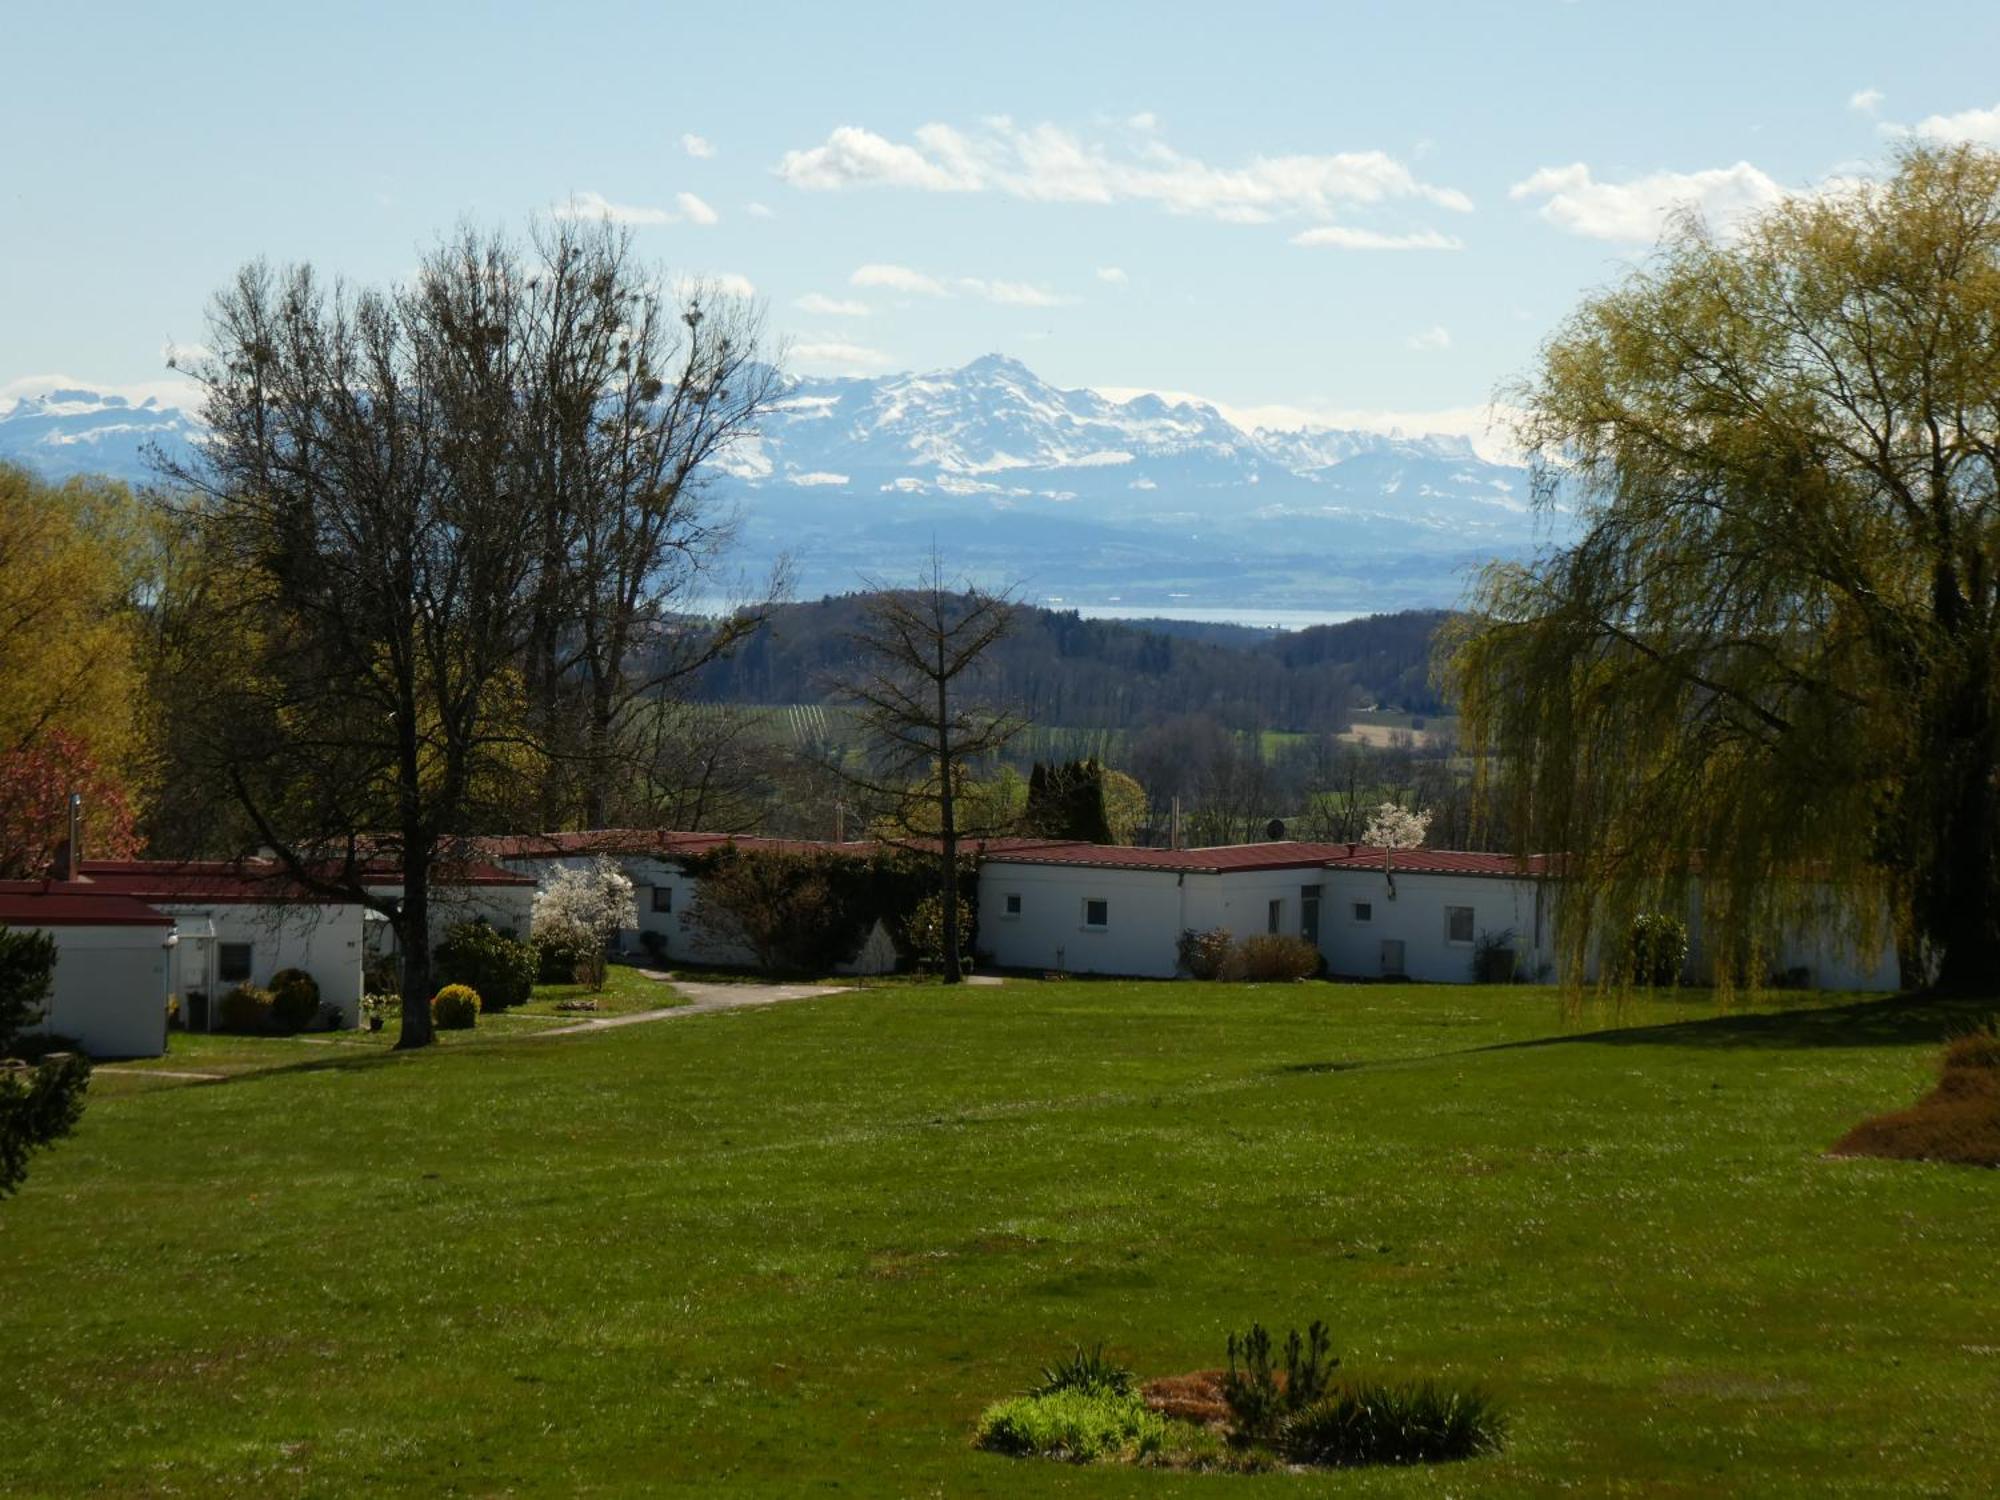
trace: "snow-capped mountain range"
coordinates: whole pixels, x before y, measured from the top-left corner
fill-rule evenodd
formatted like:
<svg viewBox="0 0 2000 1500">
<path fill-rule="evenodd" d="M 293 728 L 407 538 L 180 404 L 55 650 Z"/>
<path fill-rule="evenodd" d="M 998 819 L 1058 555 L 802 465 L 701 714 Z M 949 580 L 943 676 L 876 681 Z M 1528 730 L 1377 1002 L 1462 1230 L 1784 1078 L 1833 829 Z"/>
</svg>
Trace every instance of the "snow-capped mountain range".
<svg viewBox="0 0 2000 1500">
<path fill-rule="evenodd" d="M 951 370 L 864 378 L 793 378 L 757 432 L 727 454 L 715 486 L 742 514 L 738 563 L 753 575 L 781 553 L 791 556 L 800 593 L 810 596 L 904 576 L 934 542 L 951 567 L 1018 580 L 1031 596 L 1133 611 L 1214 607 L 1360 611 L 1455 602 L 1473 565 L 1530 550 L 1561 522 L 1533 512 L 1525 470 L 1483 459 L 1466 439 L 1320 428 L 1244 430 L 1203 402 L 1142 395 L 1123 400 L 1047 384 L 1021 362 L 996 353 Z M 136 481 L 146 477 L 148 448 L 181 451 L 201 433 L 193 415 L 157 395 L 136 401 L 104 390 L 21 382 L 0 399 L 0 455 L 57 477 L 96 471 Z"/>
</svg>

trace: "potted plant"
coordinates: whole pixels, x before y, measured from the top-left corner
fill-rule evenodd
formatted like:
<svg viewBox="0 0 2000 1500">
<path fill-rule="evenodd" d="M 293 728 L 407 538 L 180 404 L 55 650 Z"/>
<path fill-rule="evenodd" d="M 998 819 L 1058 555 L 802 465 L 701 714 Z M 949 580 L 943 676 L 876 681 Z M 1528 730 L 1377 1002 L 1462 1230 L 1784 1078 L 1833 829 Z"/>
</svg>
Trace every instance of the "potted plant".
<svg viewBox="0 0 2000 1500">
<path fill-rule="evenodd" d="M 369 1032 L 381 1032 L 392 1009 L 400 1007 L 400 998 L 394 995 L 370 994 L 363 997 L 362 1014 L 365 1027 Z"/>
</svg>

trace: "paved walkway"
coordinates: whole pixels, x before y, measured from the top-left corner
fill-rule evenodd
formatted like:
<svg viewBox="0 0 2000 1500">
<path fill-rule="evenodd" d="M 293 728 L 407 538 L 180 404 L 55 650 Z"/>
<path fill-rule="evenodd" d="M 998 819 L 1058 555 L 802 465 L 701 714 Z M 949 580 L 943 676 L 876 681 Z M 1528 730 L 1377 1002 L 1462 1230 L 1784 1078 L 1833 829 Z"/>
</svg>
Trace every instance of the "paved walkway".
<svg viewBox="0 0 2000 1500">
<path fill-rule="evenodd" d="M 690 1002 L 677 1007 L 583 1020 L 574 1024 L 539 1030 L 522 1039 L 580 1034 L 683 1017 L 852 992 L 851 987 L 834 985 L 739 983 L 726 984 L 674 981 L 671 986 Z"/>
</svg>

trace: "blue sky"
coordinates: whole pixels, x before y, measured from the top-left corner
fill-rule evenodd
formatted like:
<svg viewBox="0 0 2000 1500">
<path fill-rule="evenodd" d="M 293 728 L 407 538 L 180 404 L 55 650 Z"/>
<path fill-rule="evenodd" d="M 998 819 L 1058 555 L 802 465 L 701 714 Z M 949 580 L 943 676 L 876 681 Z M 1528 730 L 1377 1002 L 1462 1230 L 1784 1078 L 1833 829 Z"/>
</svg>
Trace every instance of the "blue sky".
<svg viewBox="0 0 2000 1500">
<path fill-rule="evenodd" d="M 1786 190 L 1880 164 L 1901 130 L 2000 141 L 2000 5 L 1561 3 L 899 5 L 186 4 L 12 5 L 1 10 L 0 383 L 58 372 L 98 384 L 159 381 L 163 343 L 200 341 L 204 299 L 247 257 L 303 258 L 360 280 L 392 279 L 456 219 L 513 227 L 564 202 L 623 213 L 663 266 L 752 286 L 804 372 L 827 374 L 945 366 L 1003 349 L 1059 384 L 1194 392 L 1256 418 L 1305 416 L 1462 430 L 1576 299 L 1645 249 L 1665 203 L 1695 196 L 1724 218 Z"/>
</svg>

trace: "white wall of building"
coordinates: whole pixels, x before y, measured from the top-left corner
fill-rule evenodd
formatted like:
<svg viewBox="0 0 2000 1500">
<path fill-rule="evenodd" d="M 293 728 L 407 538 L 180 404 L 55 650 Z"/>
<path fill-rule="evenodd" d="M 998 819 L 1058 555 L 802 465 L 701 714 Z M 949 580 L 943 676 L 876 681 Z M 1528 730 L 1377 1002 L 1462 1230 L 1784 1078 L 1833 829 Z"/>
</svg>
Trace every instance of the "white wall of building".
<svg viewBox="0 0 2000 1500">
<path fill-rule="evenodd" d="M 52 995 L 37 1030 L 75 1039 L 93 1058 L 160 1056 L 166 1049 L 166 1015 L 174 950 L 168 946 L 173 930 L 162 925 L 52 924 L 44 929 L 56 939 L 59 955 L 53 979 Z"/>
<path fill-rule="evenodd" d="M 174 918 L 179 932 L 173 989 L 181 995 L 200 990 L 208 995 L 211 1010 L 237 981 L 222 977 L 223 945 L 250 945 L 250 983 L 265 987 L 278 970 L 297 967 L 314 976 L 323 1004 L 338 1008 L 344 1028 L 359 1026 L 362 991 L 364 908 L 357 904 L 280 905 L 256 902 L 151 903 L 155 908 Z"/>
<path fill-rule="evenodd" d="M 1330 870 L 1325 872 L 1320 942 L 1331 974 L 1357 978 L 1388 977 L 1393 958 L 1385 961 L 1384 944 L 1400 943 L 1403 977 L 1424 982 L 1470 982 L 1474 953 L 1480 936 L 1510 934 L 1519 977 L 1551 979 L 1551 937 L 1539 882 L 1523 879 L 1392 871 Z M 1469 940 L 1460 941 L 1452 935 L 1452 909 L 1471 911 Z"/>
</svg>

